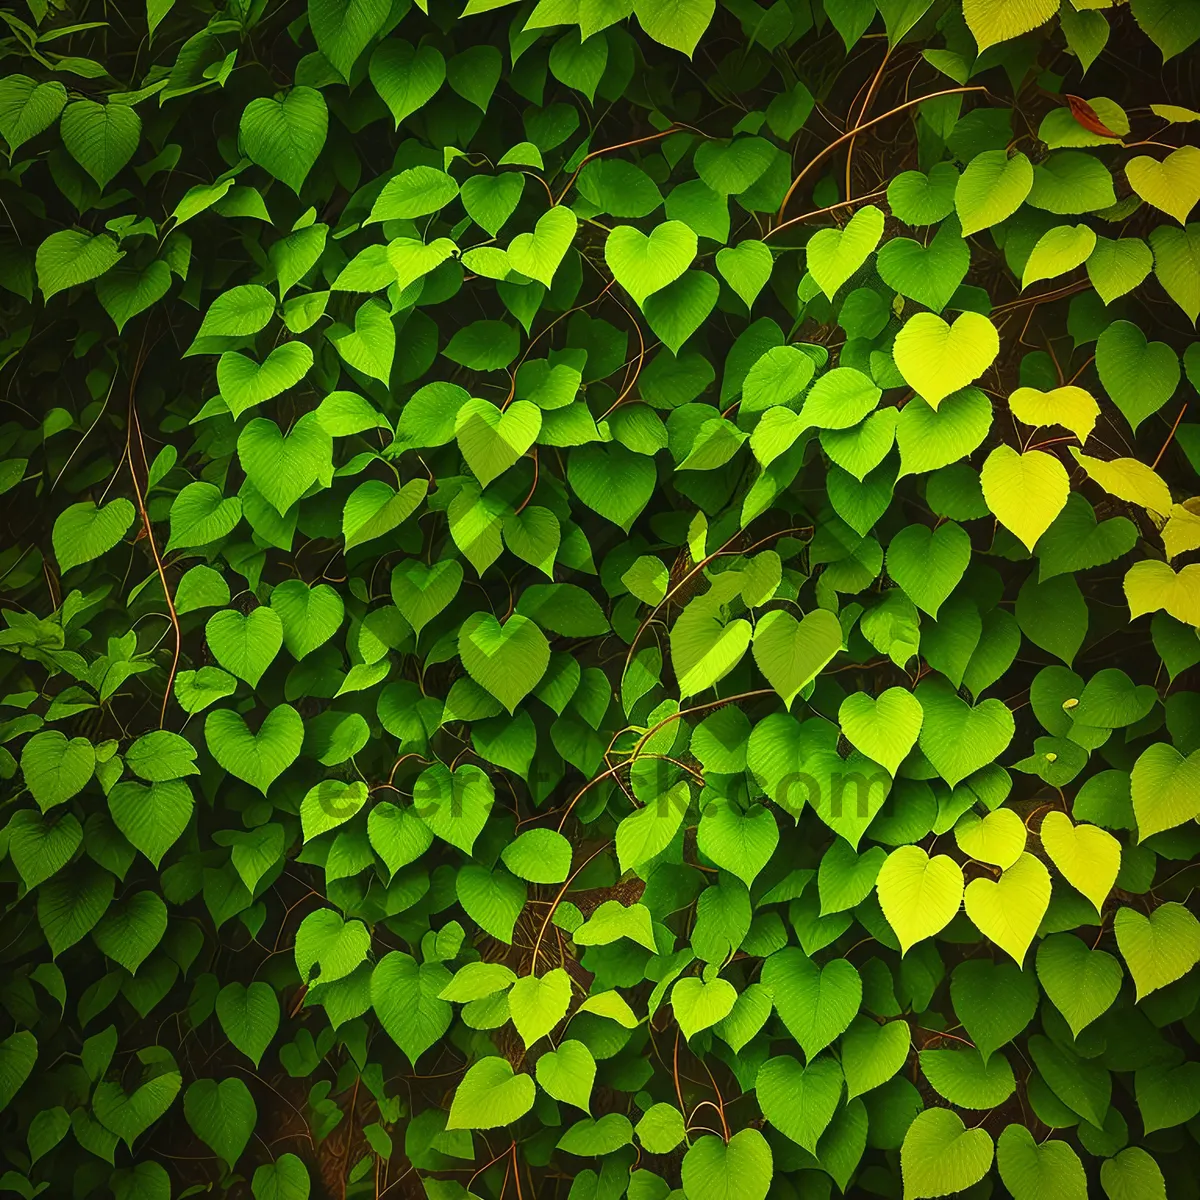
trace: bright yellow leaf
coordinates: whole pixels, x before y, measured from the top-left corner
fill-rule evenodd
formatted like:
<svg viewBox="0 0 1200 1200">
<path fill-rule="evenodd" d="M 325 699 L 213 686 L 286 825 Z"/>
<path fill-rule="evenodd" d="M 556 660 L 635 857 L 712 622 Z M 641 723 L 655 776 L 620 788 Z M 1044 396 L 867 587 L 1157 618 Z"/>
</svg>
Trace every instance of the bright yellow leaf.
<svg viewBox="0 0 1200 1200">
<path fill-rule="evenodd" d="M 1090 477 L 1104 489 L 1119 498 L 1138 505 L 1164 517 L 1171 511 L 1172 503 L 1170 492 L 1165 482 L 1153 469 L 1133 458 L 1121 458 L 1105 461 L 1090 457 L 1071 446 L 1071 452 Z"/>
<path fill-rule="evenodd" d="M 1200 627 L 1200 564 L 1190 564 L 1177 573 L 1167 564 L 1150 558 L 1134 564 L 1125 576 L 1124 589 L 1132 619 L 1144 614 L 1162 610 L 1184 623 Z"/>
<path fill-rule="evenodd" d="M 1095 426 L 1100 410 L 1096 399 L 1085 388 L 1069 385 L 1043 392 L 1033 387 L 1020 387 L 1010 395 L 1009 404 L 1011 411 L 1022 423 L 1035 427 L 1057 425 L 1069 430 L 1085 443 Z"/>
<path fill-rule="evenodd" d="M 989 509 L 1003 526 L 1008 529 L 1032 552 L 1038 540 L 1066 505 L 1069 492 L 1069 480 L 1065 469 L 1055 457 L 1042 451 L 1030 451 L 1021 454 L 1005 444 L 993 450 L 984 464 L 981 474 L 982 491 Z"/>
</svg>

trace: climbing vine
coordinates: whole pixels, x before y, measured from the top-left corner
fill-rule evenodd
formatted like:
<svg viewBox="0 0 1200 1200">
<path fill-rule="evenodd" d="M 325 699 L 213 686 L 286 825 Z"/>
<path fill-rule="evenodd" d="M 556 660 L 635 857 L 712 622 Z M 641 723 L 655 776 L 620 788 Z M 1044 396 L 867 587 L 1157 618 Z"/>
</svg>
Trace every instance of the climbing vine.
<svg viewBox="0 0 1200 1200">
<path fill-rule="evenodd" d="M 0 805 L 0 1192 L 26 1197 L 510 1200 L 759 1200 L 838 1196 L 1149 1200 L 1195 1196 L 1200 1121 L 1200 929 L 1193 898 L 1200 845 L 1200 261 L 1196 0 L 415 0 L 27 0 L 2 7 L 0 102 Z"/>
</svg>

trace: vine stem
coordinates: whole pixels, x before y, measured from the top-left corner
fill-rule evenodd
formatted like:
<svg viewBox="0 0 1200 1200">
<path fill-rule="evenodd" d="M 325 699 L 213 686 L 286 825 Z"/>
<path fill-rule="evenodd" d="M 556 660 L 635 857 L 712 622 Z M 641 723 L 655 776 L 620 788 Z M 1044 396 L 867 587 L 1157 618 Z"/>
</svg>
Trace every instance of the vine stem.
<svg viewBox="0 0 1200 1200">
<path fill-rule="evenodd" d="M 147 508 L 145 493 L 140 482 L 134 460 L 132 441 L 135 432 L 144 470 L 148 470 L 144 441 L 135 401 L 136 391 L 146 356 L 146 334 L 144 330 L 130 383 L 128 423 L 126 449 L 134 491 L 143 526 L 152 554 L 163 591 L 175 637 L 175 649 L 163 696 L 160 712 L 160 728 L 164 728 L 166 713 L 181 655 L 182 631 L 175 603 L 165 572 L 163 561 L 157 546 Z"/>
<path fill-rule="evenodd" d="M 880 115 L 854 127 L 817 152 L 805 165 L 793 180 L 776 214 L 776 220 L 781 223 L 787 206 L 800 183 L 804 180 L 814 167 L 845 142 L 854 139 L 856 135 L 902 111 L 932 99 L 947 95 L 990 91 L 985 86 L 973 85 L 942 90 L 903 103 Z"/>
</svg>

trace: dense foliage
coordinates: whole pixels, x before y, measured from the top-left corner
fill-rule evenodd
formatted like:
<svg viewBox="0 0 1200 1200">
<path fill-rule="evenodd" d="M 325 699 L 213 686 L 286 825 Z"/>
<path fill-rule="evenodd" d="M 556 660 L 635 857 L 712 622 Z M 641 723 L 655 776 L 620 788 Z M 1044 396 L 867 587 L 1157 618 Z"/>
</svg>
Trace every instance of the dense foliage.
<svg viewBox="0 0 1200 1200">
<path fill-rule="evenodd" d="M 0 1193 L 80 1199 L 363 1197 L 754 1200 L 833 1196 L 1150 1200 L 1200 1195 L 1200 926 L 1190 904 L 1200 855 L 1200 341 L 1200 172 L 1196 0 L 587 0 L 147 0 L 31 0 L 2 9 L 0 548 L 0 874 L 5 890 L 0 976 Z"/>
</svg>

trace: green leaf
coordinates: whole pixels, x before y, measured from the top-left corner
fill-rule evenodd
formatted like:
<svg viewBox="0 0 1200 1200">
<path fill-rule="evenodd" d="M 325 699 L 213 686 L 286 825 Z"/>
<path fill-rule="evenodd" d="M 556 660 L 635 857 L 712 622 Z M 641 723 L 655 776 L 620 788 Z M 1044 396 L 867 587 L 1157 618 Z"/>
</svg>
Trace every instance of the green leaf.
<svg viewBox="0 0 1200 1200">
<path fill-rule="evenodd" d="M 789 1031 L 802 1048 L 809 1063 L 848 1028 L 859 1008 L 862 997 L 862 980 L 855 968 L 844 959 L 835 959 L 820 967 L 795 947 L 778 950 L 765 960 L 760 981 L 772 990 L 775 1007 Z"/>
<path fill-rule="evenodd" d="M 143 853 L 157 869 L 167 852 L 180 838 L 190 822 L 194 806 L 193 794 L 187 784 L 179 780 L 163 780 L 146 786 L 130 781 L 118 782 L 108 794 L 108 805 L 114 823 L 131 845 Z"/>
<path fill-rule="evenodd" d="M 615 279 L 641 308 L 648 297 L 679 278 L 690 265 L 697 253 L 697 239 L 695 233 L 680 221 L 668 221 L 655 227 L 648 237 L 629 225 L 616 226 L 609 234 L 605 243 L 605 260 Z"/>
<path fill-rule="evenodd" d="M 1120 964 L 1113 956 L 1099 949 L 1089 949 L 1085 942 L 1069 933 L 1061 933 L 1046 938 L 1039 944 L 1036 961 L 1038 977 L 1047 996 L 1067 1021 L 1074 1037 L 1078 1038 L 1083 1030 L 1112 1006 L 1120 990 L 1123 974 Z"/>
<path fill-rule="evenodd" d="M 542 426 L 542 411 L 530 401 L 518 400 L 503 411 L 487 400 L 469 399 L 458 410 L 455 431 L 458 445 L 468 466 L 479 481 L 481 487 L 485 487 L 511 467 L 527 452 L 537 438 Z"/>
<path fill-rule="evenodd" d="M 761 671 L 789 708 L 797 695 L 815 678 L 842 648 L 841 627 L 835 615 L 825 609 L 815 609 L 798 621 L 786 611 L 776 610 L 770 612 L 760 620 L 754 632 L 753 645 L 754 658 Z M 686 692 L 703 690 L 698 687 L 688 687 Z"/>
<path fill-rule="evenodd" d="M 64 803 L 82 790 L 92 776 L 96 765 L 95 749 L 86 738 L 67 739 L 65 735 L 57 731 L 45 731 L 37 734 L 27 742 L 22 750 L 20 762 L 26 785 L 43 813 L 56 806 Z"/>
<path fill-rule="evenodd" d="M 298 194 L 324 146 L 328 125 L 328 110 L 322 94 L 311 87 L 299 86 L 293 88 L 280 100 L 261 97 L 250 102 L 242 114 L 239 126 L 239 138 L 242 149 L 248 158 Z M 365 0 L 351 0 L 361 4 Z"/>
<path fill-rule="evenodd" d="M 864 693 L 852 694 L 842 701 L 837 718 L 844 735 L 854 747 L 869 758 L 879 763 L 894 775 L 917 741 L 924 719 L 921 703 L 909 692 L 897 686 L 886 690 L 874 699 Z"/>
<path fill-rule="evenodd" d="M 308 7 L 309 23 L 320 50 L 326 59 L 343 78 L 349 80 L 352 67 L 376 35 L 382 30 L 391 10 L 390 0 L 309 0 Z"/>
<path fill-rule="evenodd" d="M 558 832 L 548 829 L 530 829 L 521 834 L 511 843 L 505 846 L 501 853 L 504 864 L 514 875 L 531 882 L 542 884 L 556 884 L 565 881 L 570 871 L 572 856 L 572 848 L 568 839 Z"/>
<path fill-rule="evenodd" d="M 471 1067 L 456 1088 L 447 1121 L 447 1129 L 489 1129 L 513 1124 L 532 1108 L 536 1091 L 533 1079 L 528 1074 L 515 1074 L 510 1064 L 503 1058 L 492 1056 L 480 1060 Z"/>
<path fill-rule="evenodd" d="M 299 755 L 304 736 L 304 723 L 291 705 L 281 704 L 270 710 L 256 733 L 251 733 L 241 715 L 228 709 L 218 709 L 208 714 L 205 724 L 205 739 L 211 754 L 226 771 L 266 794 L 271 784 Z"/>
<path fill-rule="evenodd" d="M 77 100 L 67 106 L 60 117 L 60 132 L 66 149 L 102 190 L 131 159 L 139 143 L 142 125 L 140 118 L 132 106 L 112 103 L 100 104 L 90 100 Z"/>
<path fill-rule="evenodd" d="M 1178 357 L 1169 346 L 1161 342 L 1148 342 L 1140 327 L 1126 321 L 1116 321 L 1109 325 L 1099 337 L 1096 347 L 1096 366 L 1102 385 L 1135 432 L 1143 421 L 1163 406 L 1177 390 L 1181 376 Z"/>
<path fill-rule="evenodd" d="M 202 546 L 219 540 L 231 532 L 241 520 L 242 512 L 241 500 L 235 496 L 226 498 L 214 484 L 198 481 L 186 486 L 177 496 L 170 509 L 170 537 L 165 550 Z"/>
<path fill-rule="evenodd" d="M 113 904 L 92 931 L 93 941 L 104 954 L 134 974 L 159 943 L 167 929 L 167 909 L 161 898 L 154 892 L 145 889 Z"/>
<path fill-rule="evenodd" d="M 970 266 L 970 249 L 961 236 L 956 221 L 944 221 L 927 247 L 908 238 L 892 238 L 880 249 L 877 259 L 878 274 L 889 287 L 939 313 L 946 307 L 964 279 Z"/>
<path fill-rule="evenodd" d="M 14 152 L 22 145 L 47 129 L 58 119 L 67 101 L 67 90 L 60 81 L 39 82 L 23 74 L 13 73 L 0 82 L 0 133 L 8 144 L 10 150 Z"/>
<path fill-rule="evenodd" d="M 1049 20 L 1058 10 L 1053 0 L 964 0 L 964 16 L 981 52 L 998 43 L 1012 39 L 1026 33 Z"/>
<path fill-rule="evenodd" d="M 63 510 L 55 520 L 52 538 L 56 557 L 61 571 L 94 560 L 115 547 L 120 541 L 133 523 L 136 514 L 133 504 L 125 498 L 115 498 L 101 508 L 89 501 L 72 505 Z"/>
<path fill-rule="evenodd" d="M 732 984 L 726 980 L 716 978 L 706 982 L 695 976 L 690 976 L 676 981 L 671 991 L 671 1005 L 676 1020 L 686 1040 L 690 1041 L 693 1036 L 725 1019 L 733 1009 L 738 993 Z"/>
<path fill-rule="evenodd" d="M 765 805 L 752 805 L 744 813 L 730 801 L 714 798 L 703 809 L 697 832 L 697 848 L 713 863 L 737 876 L 749 887 L 771 859 L 779 842 L 779 830 L 773 815 Z"/>
<path fill-rule="evenodd" d="M 1167 1194 L 1162 1172 L 1152 1157 L 1142 1147 L 1130 1146 L 1101 1164 L 1100 1177 L 1106 1196 L 1111 1200 L 1166 1200 Z"/>
<path fill-rule="evenodd" d="M 711 21 L 715 10 L 715 0 L 633 0 L 634 11 L 643 30 L 656 41 L 691 57 L 699 40 Z"/>
<path fill-rule="evenodd" d="M 246 616 L 232 609 L 225 609 L 213 615 L 205 626 L 206 640 L 219 664 L 232 674 L 256 687 L 283 645 L 283 627 L 278 613 L 272 607 L 260 605 Z"/>
<path fill-rule="evenodd" d="M 964 962 L 954 969 L 951 981 L 951 994 L 954 1011 L 985 1061 L 1001 1046 L 1011 1041 L 1027 1027 L 1037 1010 L 1039 993 L 1031 972 L 1024 972 L 1012 963 L 977 959 Z"/>
<path fill-rule="evenodd" d="M 414 1068 L 420 1056 L 440 1039 L 449 1027 L 453 1016 L 452 1005 L 438 997 L 450 979 L 450 973 L 439 963 L 418 964 L 411 956 L 401 951 L 391 951 L 376 964 L 371 975 L 371 1003 L 385 1031 L 404 1053 Z"/>
<path fill-rule="evenodd" d="M 774 258 L 769 247 L 762 241 L 746 240 L 733 247 L 728 247 L 716 252 L 715 261 L 718 272 L 745 304 L 748 311 L 752 309 L 756 299 L 769 280 L 774 266 Z"/>
<path fill-rule="evenodd" d="M 549 1095 L 560 1102 L 573 1105 L 586 1112 L 590 1112 L 590 1100 L 596 1072 L 596 1063 L 591 1052 L 583 1042 L 571 1038 L 560 1042 L 557 1049 L 544 1052 L 536 1059 L 535 1074 L 538 1085 Z M 682 1122 L 679 1137 L 682 1141 Z"/>
<path fill-rule="evenodd" d="M 255 981 L 248 986 L 235 982 L 228 983 L 218 994 L 215 1003 L 216 1014 L 222 1029 L 229 1041 L 258 1068 L 264 1054 L 278 1030 L 280 1019 L 280 1006 L 274 990 L 263 981 Z"/>
<path fill-rule="evenodd" d="M 464 765 L 452 772 L 440 763 L 422 772 L 414 788 L 414 812 L 435 835 L 469 855 L 477 838 L 483 829 L 494 800 L 494 789 L 483 771 L 473 765 Z"/>
<path fill-rule="evenodd" d="M 1119 908 L 1113 924 L 1118 946 L 1135 985 L 1138 1000 L 1186 975 L 1200 960 L 1200 923 L 1190 911 L 1177 902 L 1167 902 L 1146 916 L 1129 907 Z"/>
<path fill-rule="evenodd" d="M 841 1096 L 843 1085 L 842 1067 L 831 1056 L 819 1056 L 803 1067 L 789 1055 L 772 1056 L 758 1071 L 755 1088 L 759 1104 L 767 1120 L 789 1138 L 812 1153 L 816 1153 L 817 1142 L 832 1121 Z"/>
<path fill-rule="evenodd" d="M 259 1166 L 255 1171 L 252 1182 L 252 1190 L 255 1200 L 310 1200 L 310 1181 L 308 1171 L 301 1159 L 291 1153 L 284 1153 L 275 1162 Z"/>
<path fill-rule="evenodd" d="M 252 1135 L 257 1118 L 257 1110 L 249 1089 L 240 1078 L 229 1078 L 219 1082 L 213 1079 L 198 1079 L 186 1089 L 183 1104 L 184 1114 L 193 1132 L 220 1157 L 231 1171 L 243 1153 Z"/>
<path fill-rule="evenodd" d="M 0 1112 L 7 1108 L 32 1072 L 38 1056 L 38 1041 L 30 1031 L 21 1030 L 7 1037 L 0 1045 Z"/>
<path fill-rule="evenodd" d="M 905 1133 L 901 1150 L 901 1169 L 906 1200 L 950 1195 L 964 1191 L 983 1179 L 992 1165 L 994 1150 L 992 1138 L 985 1130 L 978 1128 L 968 1131 L 957 1114 L 946 1108 L 930 1108 L 918 1114 Z"/>
<path fill-rule="evenodd" d="M 1050 1195 L 1067 1200 L 1087 1200 L 1088 1190 L 1086 1174 L 1077 1154 L 1066 1142 L 1056 1139 L 1037 1142 L 1026 1127 L 1010 1123 L 1002 1132 L 996 1146 L 996 1165 L 1002 1180 L 1015 1200 L 1037 1200 Z"/>
<path fill-rule="evenodd" d="M 77 230 L 63 230 L 48 237 L 39 245 L 35 261 L 38 284 L 46 301 L 57 293 L 102 276 L 124 257 L 113 239 L 104 234 L 91 235 Z"/>
<path fill-rule="evenodd" d="M 1173 217 L 1183 226 L 1200 197 L 1200 148 L 1185 146 L 1173 151 L 1160 162 L 1148 156 L 1140 155 L 1129 160 L 1125 166 L 1126 175 L 1133 190 L 1146 202 Z"/>
<path fill-rule="evenodd" d="M 405 119 L 425 106 L 440 89 L 445 80 L 446 66 L 442 54 L 433 46 L 423 45 L 415 49 L 409 43 L 396 39 L 389 39 L 379 44 L 371 56 L 369 71 L 371 82 L 393 116 L 396 130 Z"/>
<path fill-rule="evenodd" d="M 415 512 L 427 495 L 429 482 L 423 478 L 407 482 L 397 491 L 381 480 L 369 480 L 358 486 L 347 500 L 342 516 L 342 530 L 347 551 L 391 532 Z"/>
<path fill-rule="evenodd" d="M 549 663 L 550 653 L 548 642 L 535 624 L 527 618 L 514 612 L 502 626 L 491 614 L 475 613 L 463 623 L 458 636 L 458 651 L 463 664 L 471 678 L 502 703 L 511 714 L 542 677 Z"/>
<path fill-rule="evenodd" d="M 999 223 L 1015 213 L 1029 195 L 1033 185 L 1034 175 L 1032 164 L 1024 154 L 1019 152 L 1010 156 L 1006 150 L 988 150 L 972 158 L 956 185 L 955 204 L 964 238 Z M 998 6 L 1005 0 L 990 0 Z"/>
<path fill-rule="evenodd" d="M 557 271 L 573 241 L 578 227 L 578 219 L 570 209 L 558 205 L 549 209 L 538 220 L 532 233 L 522 233 L 513 238 L 507 249 L 508 259 L 513 269 L 550 288 Z"/>
<path fill-rule="evenodd" d="M 570 1003 L 572 990 L 570 977 L 563 968 L 555 968 L 542 977 L 528 975 L 517 980 L 508 992 L 508 1001 L 513 1023 L 527 1049 L 552 1031 L 565 1016 Z"/>
<path fill-rule="evenodd" d="M 920 748 L 943 779 L 953 787 L 977 770 L 994 761 L 1012 741 L 1016 726 L 1011 712 L 1000 700 L 988 699 L 973 708 L 961 699 L 945 684 L 936 680 L 926 680 L 919 684 L 915 694 L 925 714 L 919 740 Z"/>
<path fill-rule="evenodd" d="M 301 660 L 326 643 L 336 634 L 344 619 L 344 602 L 336 590 L 326 583 L 310 587 L 300 580 L 287 580 L 276 587 L 271 593 L 270 608 L 278 614 L 281 622 L 283 643 L 294 659 Z"/>
<path fill-rule="evenodd" d="M 274 348 L 261 364 L 237 352 L 229 351 L 222 354 L 217 369 L 217 383 L 223 399 L 235 417 L 293 387 L 303 379 L 313 365 L 312 350 L 302 342 L 290 341 Z"/>
<path fill-rule="evenodd" d="M 825 295 L 831 300 L 840 287 L 852 277 L 875 249 L 883 233 L 884 217 L 882 211 L 873 205 L 868 205 L 857 211 L 843 229 L 826 229 L 818 231 L 809 241 L 806 248 L 806 260 L 809 273 Z"/>
<path fill-rule="evenodd" d="M 715 1135 L 703 1135 L 688 1148 L 681 1165 L 681 1177 L 685 1195 L 691 1200 L 764 1200 L 769 1191 L 774 1170 L 773 1156 L 768 1142 L 757 1129 L 744 1128 L 725 1141 Z"/>
<path fill-rule="evenodd" d="M 848 1099 L 864 1094 L 881 1086 L 894 1077 L 907 1060 L 911 1045 L 911 1034 L 907 1023 L 902 1020 L 888 1021 L 880 1024 L 865 1015 L 855 1018 L 841 1040 L 841 1067 L 844 1072 Z"/>
</svg>

